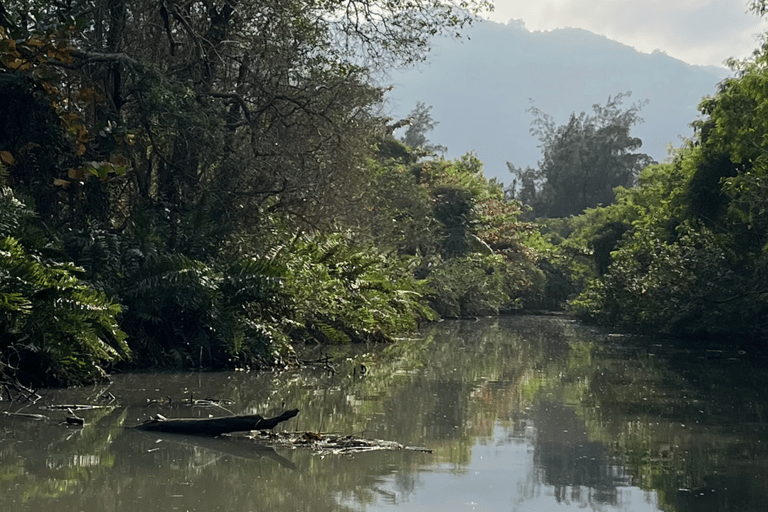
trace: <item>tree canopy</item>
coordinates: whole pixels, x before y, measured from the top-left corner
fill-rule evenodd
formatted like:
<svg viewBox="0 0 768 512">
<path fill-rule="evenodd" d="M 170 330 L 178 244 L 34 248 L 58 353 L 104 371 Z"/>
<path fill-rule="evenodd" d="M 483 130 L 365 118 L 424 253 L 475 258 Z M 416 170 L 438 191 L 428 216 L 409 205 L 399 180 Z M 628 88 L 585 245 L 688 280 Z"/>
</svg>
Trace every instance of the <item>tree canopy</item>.
<svg viewBox="0 0 768 512">
<path fill-rule="evenodd" d="M 508 162 L 508 167 L 515 177 L 508 194 L 529 204 L 537 217 L 564 217 L 581 213 L 584 209 L 612 203 L 614 199 L 613 189 L 619 186 L 630 187 L 641 169 L 653 162 L 648 155 L 634 152 L 642 146 L 642 140 L 630 135 L 631 128 L 642 120 L 638 114 L 644 103 L 636 103 L 625 109 L 622 104 L 630 92 L 609 97 L 605 105 L 595 104 L 592 113 L 572 114 L 567 124 L 558 126 L 550 116 L 535 107 L 528 109 L 534 116 L 531 132 L 537 136 L 541 144 L 542 156 L 538 169 L 518 169 Z"/>
<path fill-rule="evenodd" d="M 661 165 L 638 151 L 642 141 L 630 135 L 644 103 L 623 106 L 629 94 L 619 94 L 560 125 L 534 106 L 532 131 L 541 141 L 542 157 L 537 169 L 511 169 L 516 179 L 506 193 L 498 182 L 486 179 L 475 154 L 447 161 L 426 135 L 436 124 L 424 103 L 418 103 L 403 141 L 392 135 L 398 125 L 381 113 L 386 90 L 372 80 L 374 71 L 426 58 L 430 36 L 454 33 L 491 4 L 484 0 L 310 0 L 188 0 L 77 0 L 67 3 L 0 1 L 0 250 L 0 385 L 63 384 L 93 381 L 116 364 L 169 368 L 280 367 L 295 361 L 295 344 L 387 341 L 429 319 L 486 315 L 521 307 L 570 307 L 585 318 L 631 328 L 653 328 L 677 334 L 714 333 L 724 328 L 768 337 L 766 293 L 768 98 L 765 94 L 768 46 L 733 66 L 737 74 L 701 103 L 695 136 Z M 525 222 L 525 203 L 540 223 Z"/>
<path fill-rule="evenodd" d="M 381 115 L 385 89 L 371 79 L 373 72 L 425 59 L 434 36 L 453 36 L 491 2 L 484 0 L 265 0 L 162 0 L 76 0 L 64 3 L 0 0 L 0 181 L 4 210 L 0 212 L 0 234 L 6 257 L 0 272 L 0 383 L 10 385 L 88 383 L 120 363 L 165 368 L 273 367 L 291 364 L 295 342 L 333 343 L 385 341 L 439 314 L 452 317 L 494 313 L 533 287 L 535 253 L 526 251 L 524 240 L 532 226 L 519 221 L 520 203 L 504 202 L 500 185 L 482 176 L 482 164 L 472 154 L 455 161 L 425 157 L 426 144 L 412 149 L 393 138 L 389 119 Z M 423 104 L 415 113 L 422 136 L 436 124 Z"/>
<path fill-rule="evenodd" d="M 764 340 L 768 334 L 766 303 L 768 288 L 766 252 L 768 233 L 766 173 L 768 169 L 765 146 L 768 141 L 768 125 L 765 120 L 768 98 L 764 93 L 768 70 L 765 47 L 748 60 L 731 62 L 737 76 L 722 82 L 713 96 L 702 99 L 699 107 L 703 117 L 693 123 L 695 134 L 685 145 L 674 152 L 668 162 L 651 166 L 642 171 L 635 188 L 617 188 L 617 202 L 611 206 L 587 210 L 569 241 L 602 258 L 601 275 L 595 277 L 573 303 L 575 309 L 586 318 L 634 329 L 655 330 L 681 335 L 730 337 L 744 342 Z"/>
<path fill-rule="evenodd" d="M 75 145 L 71 172 L 51 177 L 47 186 L 31 190 L 39 203 L 65 210 L 73 222 L 85 223 L 84 217 L 108 218 L 116 203 L 130 206 L 109 220 L 127 221 L 136 207 L 162 211 L 169 230 L 205 198 L 206 204 L 230 222 L 250 222 L 258 209 L 285 212 L 314 225 L 332 222 L 364 188 L 356 165 L 371 150 L 366 140 L 382 126 L 377 110 L 384 91 L 369 79 L 370 68 L 404 65 L 426 58 L 430 37 L 454 32 L 473 20 L 476 12 L 491 5 L 484 0 L 456 3 L 452 1 L 245 1 L 148 2 L 144 0 L 81 1 L 58 4 L 5 0 L 2 19 L 5 68 L 36 76 L 44 84 Z M 19 139 L 13 146 L 3 140 L 4 149 L 16 154 L 26 143 Z"/>
<path fill-rule="evenodd" d="M 407 126 L 403 135 L 400 140 L 409 147 L 422 150 L 428 156 L 445 153 L 447 148 L 438 144 L 434 144 L 429 141 L 427 137 L 427 133 L 433 130 L 439 122 L 435 121 L 432 117 L 431 112 L 432 106 L 427 106 L 422 102 L 417 102 L 416 106 L 410 113 L 407 119 L 403 121 Z"/>
</svg>

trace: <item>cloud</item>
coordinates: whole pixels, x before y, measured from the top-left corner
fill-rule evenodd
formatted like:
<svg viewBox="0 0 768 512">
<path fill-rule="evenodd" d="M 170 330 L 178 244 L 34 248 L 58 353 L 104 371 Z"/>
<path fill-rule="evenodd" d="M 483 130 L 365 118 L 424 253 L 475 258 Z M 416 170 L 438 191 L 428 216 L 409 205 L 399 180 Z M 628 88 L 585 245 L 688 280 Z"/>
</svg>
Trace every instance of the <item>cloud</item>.
<svg viewBox="0 0 768 512">
<path fill-rule="evenodd" d="M 747 0 L 553 0 L 532 2 L 528 0 L 496 0 L 496 11 L 489 16 L 492 20 L 504 22 L 514 18 L 523 20 L 529 30 L 550 30 L 563 27 L 574 27 L 583 28 L 629 45 L 645 52 L 660 50 L 672 56 L 693 64 L 721 65 L 724 60 L 730 57 L 743 58 L 749 56 L 758 45 L 756 36 L 768 30 L 768 22 L 747 11 Z"/>
</svg>

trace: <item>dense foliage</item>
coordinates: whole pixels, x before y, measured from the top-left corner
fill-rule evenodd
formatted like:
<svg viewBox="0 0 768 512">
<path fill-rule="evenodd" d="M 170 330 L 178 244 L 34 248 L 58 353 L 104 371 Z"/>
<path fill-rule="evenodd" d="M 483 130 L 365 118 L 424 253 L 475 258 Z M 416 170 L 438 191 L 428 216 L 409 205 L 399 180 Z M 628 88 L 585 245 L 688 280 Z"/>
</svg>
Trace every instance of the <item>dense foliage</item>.
<svg viewBox="0 0 768 512">
<path fill-rule="evenodd" d="M 100 291 L 95 289 L 80 277 L 83 269 L 44 255 L 34 248 L 29 248 L 11 234 L 23 234 L 22 225 L 31 213 L 13 195 L 9 189 L 1 188 L 0 196 L 0 378 L 18 386 L 22 385 L 18 379 L 36 384 L 77 383 L 90 380 L 105 375 L 103 365 L 116 361 L 131 354 L 125 339 L 125 334 L 117 324 L 121 308 Z"/>
<path fill-rule="evenodd" d="M 768 159 L 765 147 L 768 142 L 768 44 L 764 43 L 748 60 L 730 62 L 735 76 L 722 81 L 714 95 L 700 102 L 701 118 L 693 122 L 694 134 L 663 163 L 653 165 L 645 155 L 632 152 L 642 143 L 629 135 L 629 129 L 638 122 L 639 103 L 623 111 L 623 94 L 615 97 L 604 106 L 595 105 L 594 115 L 572 116 L 567 125 L 557 126 L 550 117 L 535 109 L 534 129 L 542 143 L 542 159 L 538 169 L 518 169 L 510 165 L 515 178 L 507 194 L 531 205 L 539 230 L 526 242 L 539 253 L 538 266 L 544 274 L 543 303 L 546 307 L 567 307 L 582 318 L 616 328 L 688 336 L 730 337 L 741 342 L 765 340 L 768 336 Z M 761 14 L 765 12 L 765 2 L 753 2 L 752 9 Z"/>
<path fill-rule="evenodd" d="M 618 186 L 628 187 L 633 185 L 639 172 L 653 161 L 648 155 L 633 152 L 642 146 L 642 140 L 630 135 L 631 128 L 640 122 L 639 112 L 643 105 L 639 102 L 626 109 L 621 108 L 623 101 L 630 93 L 609 97 L 605 105 L 594 104 L 592 113 L 573 114 L 565 125 L 558 126 L 550 116 L 535 107 L 528 110 L 535 116 L 531 131 L 541 141 L 542 157 L 538 169 L 519 169 L 508 162 L 508 167 L 515 177 L 509 191 L 512 196 L 530 205 L 536 217 L 564 217 L 581 213 L 584 209 L 612 203 L 614 199 L 613 189 Z"/>
<path fill-rule="evenodd" d="M 724 80 L 714 96 L 703 99 L 700 105 L 702 118 L 694 123 L 695 135 L 665 163 L 649 166 L 639 176 L 637 187 L 616 189 L 616 203 L 609 206 L 587 210 L 583 215 L 566 222 L 566 240 L 550 235 L 560 250 L 575 249 L 592 258 L 590 273 L 585 274 L 584 289 L 572 303 L 574 310 L 584 317 L 609 325 L 689 336 L 727 336 L 743 340 L 762 340 L 768 336 L 768 266 L 767 253 L 768 231 L 765 145 L 768 138 L 765 86 L 768 75 L 768 58 L 764 47 L 750 59 L 732 64 L 737 76 Z M 563 265 L 567 273 L 577 274 L 575 265 Z"/>
<path fill-rule="evenodd" d="M 403 151 L 393 150 L 391 140 L 388 146 L 390 159 L 378 164 L 376 187 L 379 193 L 376 203 L 370 207 L 374 215 L 373 232 L 379 246 L 388 246 L 401 253 L 419 256 L 420 262 L 415 275 L 425 277 L 433 291 L 429 295 L 431 305 L 442 317 L 468 317 L 498 313 L 503 308 L 521 306 L 523 297 L 535 294 L 541 284 L 541 273 L 536 266 L 538 255 L 526 242 L 535 229 L 532 223 L 521 222 L 522 205 L 516 201 L 505 201 L 502 186 L 482 175 L 482 164 L 472 153 L 454 161 L 439 160 L 415 161 L 406 157 L 391 158 L 392 154 L 399 155 Z"/>
<path fill-rule="evenodd" d="M 384 342 L 438 316 L 492 314 L 537 285 L 536 255 L 523 244 L 533 226 L 519 221 L 520 203 L 505 201 L 500 185 L 483 178 L 480 162 L 471 155 L 457 161 L 423 160 L 441 147 L 428 144 L 423 134 L 435 125 L 423 104 L 414 114 L 407 146 L 393 138 L 398 124 L 380 114 L 386 90 L 372 80 L 372 72 L 425 59 L 432 36 L 453 35 L 490 4 L 486 0 L 394 1 L 208 1 L 84 0 L 62 3 L 0 1 L 0 185 L 4 185 L 0 219 L 2 232 L 0 381 L 6 385 L 75 384 L 99 379 L 108 365 L 170 368 L 273 367 L 292 363 L 294 343 Z"/>
<path fill-rule="evenodd" d="M 295 343 L 385 342 L 437 317 L 466 318 L 515 309 L 570 307 L 583 317 L 613 325 L 683 334 L 728 332 L 763 337 L 768 335 L 766 141 L 768 49 L 733 65 L 738 75 L 701 103 L 702 119 L 695 122 L 696 134 L 665 163 L 652 165 L 631 133 L 642 104 L 622 108 L 622 93 L 557 127 L 547 115 L 533 108 L 543 155 L 539 170 L 518 170 L 511 190 L 483 176 L 481 163 L 472 153 L 450 162 L 425 136 L 434 126 L 429 107 L 419 103 L 409 119 L 395 122 L 381 115 L 386 89 L 373 82 L 372 72 L 424 59 L 430 37 L 458 30 L 489 2 L 351 0 L 246 2 L 212 1 L 86 0 L 64 3 L 0 1 L 0 384 L 7 386 L 73 384 L 93 381 L 114 367 L 195 368 L 283 367 L 295 361 Z M 407 126 L 400 141 L 393 133 Z"/>
</svg>

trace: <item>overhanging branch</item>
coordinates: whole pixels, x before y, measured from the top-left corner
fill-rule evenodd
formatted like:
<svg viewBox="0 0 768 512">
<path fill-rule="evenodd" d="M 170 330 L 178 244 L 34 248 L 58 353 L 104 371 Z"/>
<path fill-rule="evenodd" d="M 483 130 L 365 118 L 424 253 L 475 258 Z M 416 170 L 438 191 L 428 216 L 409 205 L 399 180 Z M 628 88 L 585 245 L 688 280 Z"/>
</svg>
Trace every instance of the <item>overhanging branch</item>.
<svg viewBox="0 0 768 512">
<path fill-rule="evenodd" d="M 138 66 L 139 62 L 124 53 L 111 53 L 95 52 L 75 50 L 71 50 L 71 55 L 77 58 L 91 62 L 109 62 L 113 63 L 115 62 L 132 65 L 133 66 Z"/>
</svg>

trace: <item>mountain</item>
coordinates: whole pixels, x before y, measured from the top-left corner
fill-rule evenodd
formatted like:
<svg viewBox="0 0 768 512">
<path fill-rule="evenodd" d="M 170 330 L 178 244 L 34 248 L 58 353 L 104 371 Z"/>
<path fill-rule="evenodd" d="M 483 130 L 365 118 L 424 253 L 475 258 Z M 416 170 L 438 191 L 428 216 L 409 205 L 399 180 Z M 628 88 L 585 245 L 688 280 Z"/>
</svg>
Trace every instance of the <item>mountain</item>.
<svg viewBox="0 0 768 512">
<path fill-rule="evenodd" d="M 529 32 L 521 21 L 513 20 L 506 24 L 485 21 L 472 27 L 461 40 L 440 40 L 435 43 L 428 62 L 413 69 L 392 72 L 384 82 L 392 87 L 388 100 L 388 115 L 394 119 L 406 118 L 419 101 L 432 106 L 431 117 L 439 123 L 428 136 L 430 142 L 449 147 L 445 158 L 455 158 L 472 150 L 484 163 L 485 175 L 507 183 L 511 178 L 506 166 L 507 161 L 519 167 L 536 166 L 540 153 L 537 139 L 528 132 L 533 118 L 527 110 L 532 105 L 553 117 L 556 123 L 565 124 L 572 112 L 591 111 L 593 104 L 604 104 L 610 95 L 631 91 L 632 96 L 624 102 L 625 108 L 638 101 L 650 101 L 639 113 L 645 122 L 635 127 L 631 133 L 644 141 L 641 150 L 660 162 L 667 158 L 667 145 L 679 146 L 681 138 L 693 135 L 689 124 L 698 117 L 697 105 L 703 96 L 715 94 L 717 84 L 729 74 L 726 68 L 692 66 L 658 51 L 649 54 L 585 30 L 568 28 L 544 32 Z"/>
</svg>

